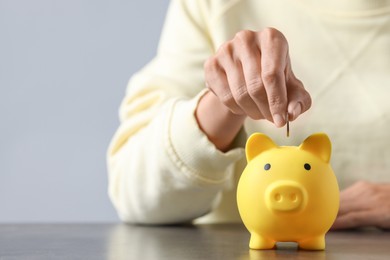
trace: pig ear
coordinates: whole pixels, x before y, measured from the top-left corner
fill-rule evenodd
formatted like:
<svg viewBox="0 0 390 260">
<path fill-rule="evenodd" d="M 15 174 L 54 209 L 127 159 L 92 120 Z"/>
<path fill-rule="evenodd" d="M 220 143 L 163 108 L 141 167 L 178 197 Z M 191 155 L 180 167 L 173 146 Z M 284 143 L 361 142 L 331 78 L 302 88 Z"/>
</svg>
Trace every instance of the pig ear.
<svg viewBox="0 0 390 260">
<path fill-rule="evenodd" d="M 261 133 L 255 133 L 251 135 L 247 141 L 246 146 L 246 157 L 248 162 L 261 153 L 272 148 L 274 148 L 278 146 L 267 136 Z"/>
<path fill-rule="evenodd" d="M 312 135 L 305 139 L 301 145 L 298 148 L 309 152 L 312 153 L 324 161 L 324 162 L 329 163 L 331 155 L 331 143 L 329 137 L 324 133 L 317 133 Z"/>
</svg>

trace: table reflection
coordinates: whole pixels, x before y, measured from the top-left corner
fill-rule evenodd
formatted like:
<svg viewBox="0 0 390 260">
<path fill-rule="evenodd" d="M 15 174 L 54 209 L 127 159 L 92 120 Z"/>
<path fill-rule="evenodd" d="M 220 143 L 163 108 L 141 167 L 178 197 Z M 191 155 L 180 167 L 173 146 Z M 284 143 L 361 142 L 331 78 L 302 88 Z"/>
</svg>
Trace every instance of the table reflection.
<svg viewBox="0 0 390 260">
<path fill-rule="evenodd" d="M 113 228 L 109 236 L 108 259 L 112 260 L 123 259 L 238 259 L 242 260 L 249 259 L 326 259 L 326 251 L 309 251 L 299 250 L 296 243 L 277 243 L 277 250 L 251 250 L 248 248 L 249 238 L 249 234 L 242 225 L 215 225 L 195 226 L 191 225 L 162 227 L 163 226 L 154 227 L 131 225 L 120 225 Z"/>
<path fill-rule="evenodd" d="M 190 225 L 161 227 L 152 227 L 117 224 L 13 224 L 11 225 L 0 225 L 0 259 L 78 259 L 89 260 L 104 259 L 117 260 L 126 259 L 147 260 L 182 259 L 186 260 L 199 259 L 237 259 L 241 260 L 254 259 L 348 259 L 358 260 L 377 259 L 390 259 L 390 232 L 385 232 L 378 230 L 365 230 L 330 232 L 326 235 L 326 251 L 309 251 L 299 250 L 296 243 L 277 243 L 277 250 L 252 250 L 248 248 L 249 234 L 243 225 L 204 225 L 194 226 Z"/>
</svg>

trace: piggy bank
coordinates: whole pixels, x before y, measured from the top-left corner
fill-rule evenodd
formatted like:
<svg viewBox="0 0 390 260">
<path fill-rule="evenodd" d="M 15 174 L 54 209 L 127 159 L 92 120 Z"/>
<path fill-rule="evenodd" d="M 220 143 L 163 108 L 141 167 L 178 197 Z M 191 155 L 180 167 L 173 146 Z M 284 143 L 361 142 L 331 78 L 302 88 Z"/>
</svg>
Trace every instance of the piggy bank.
<svg viewBox="0 0 390 260">
<path fill-rule="evenodd" d="M 331 143 L 327 135 L 322 133 L 313 134 L 303 141 L 300 146 L 278 146 L 266 135 L 259 133 L 255 133 L 247 140 L 246 151 L 247 165 L 240 178 L 237 190 L 237 200 L 239 212 L 245 226 L 251 234 L 249 246 L 252 249 L 272 249 L 277 242 L 297 242 L 300 248 L 310 250 L 323 250 L 325 246 L 325 234 L 329 230 L 337 215 L 339 207 L 339 187 L 333 171 L 330 165 Z"/>
</svg>

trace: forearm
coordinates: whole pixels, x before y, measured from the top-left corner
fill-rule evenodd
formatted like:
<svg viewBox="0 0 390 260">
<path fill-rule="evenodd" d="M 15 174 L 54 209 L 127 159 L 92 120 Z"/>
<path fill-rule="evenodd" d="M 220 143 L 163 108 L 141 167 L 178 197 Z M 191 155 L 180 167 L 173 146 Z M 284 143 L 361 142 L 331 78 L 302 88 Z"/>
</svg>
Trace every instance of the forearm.
<svg viewBox="0 0 390 260">
<path fill-rule="evenodd" d="M 224 154 L 218 151 L 207 139 L 197 126 L 194 115 L 197 99 L 192 100 L 169 101 L 163 106 L 149 124 L 136 132 L 134 130 L 140 126 L 129 121 L 122 124 L 115 137 L 108 156 L 109 168 L 109 189 L 110 197 L 122 220 L 126 222 L 152 224 L 159 224 L 176 223 L 191 220 L 201 216 L 211 209 L 215 197 L 229 180 L 228 168 L 232 166 L 242 155 L 240 149 Z M 124 144 L 122 141 L 124 136 L 128 136 Z M 115 144 L 122 143 L 119 147 Z"/>
<path fill-rule="evenodd" d="M 113 139 L 108 153 L 109 185 L 110 196 L 121 218 L 127 222 L 152 223 L 174 223 L 192 219 L 200 216 L 210 209 L 215 197 L 231 179 L 231 169 L 237 161 L 245 155 L 243 149 L 232 149 L 225 153 L 217 149 L 200 128 L 195 118 L 195 111 L 199 96 L 195 97 L 202 89 L 204 84 L 203 73 L 203 63 L 213 50 L 211 38 L 202 28 L 206 28 L 212 18 L 208 13 L 207 3 L 202 1 L 180 1 L 171 2 L 162 34 L 157 56 L 149 64 L 133 77 L 127 90 L 127 97 L 122 104 L 120 111 L 121 125 Z M 218 137 L 218 132 L 214 131 L 211 138 Z M 238 138 L 239 142 L 246 138 Z"/>
</svg>

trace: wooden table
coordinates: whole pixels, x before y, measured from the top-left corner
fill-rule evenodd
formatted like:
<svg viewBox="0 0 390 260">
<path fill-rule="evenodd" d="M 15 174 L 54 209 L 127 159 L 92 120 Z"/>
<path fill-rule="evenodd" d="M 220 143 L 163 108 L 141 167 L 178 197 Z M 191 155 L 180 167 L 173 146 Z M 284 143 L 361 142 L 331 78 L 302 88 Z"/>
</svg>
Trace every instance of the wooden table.
<svg viewBox="0 0 390 260">
<path fill-rule="evenodd" d="M 18 224 L 16 225 L 0 225 L 0 260 L 26 259 L 30 260 L 61 259 L 108 259 L 112 260 L 131 259 L 141 260 L 172 259 L 181 259 L 185 260 L 200 259 L 310 259 L 390 259 L 390 233 L 377 230 L 369 230 L 334 232 L 328 233 L 326 239 L 327 247 L 325 251 L 308 251 L 298 250 L 295 243 L 278 243 L 278 250 L 252 250 L 248 249 L 249 234 L 243 225 L 205 225 L 195 226 L 189 225 L 183 226 L 153 227 L 116 224 Z"/>
</svg>

